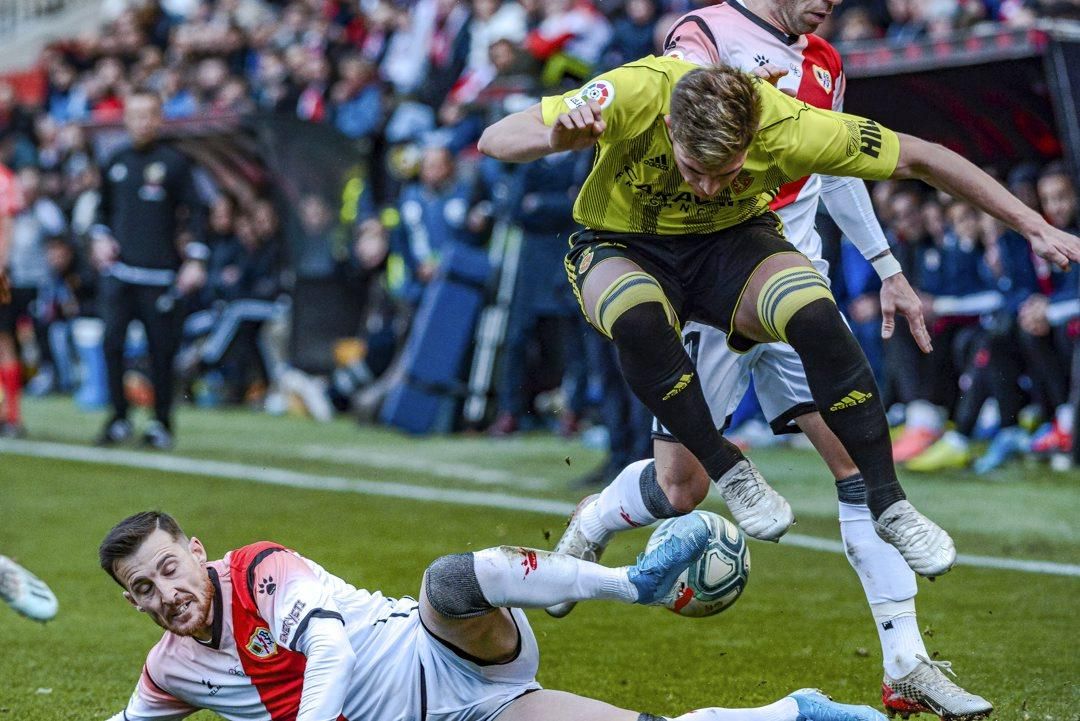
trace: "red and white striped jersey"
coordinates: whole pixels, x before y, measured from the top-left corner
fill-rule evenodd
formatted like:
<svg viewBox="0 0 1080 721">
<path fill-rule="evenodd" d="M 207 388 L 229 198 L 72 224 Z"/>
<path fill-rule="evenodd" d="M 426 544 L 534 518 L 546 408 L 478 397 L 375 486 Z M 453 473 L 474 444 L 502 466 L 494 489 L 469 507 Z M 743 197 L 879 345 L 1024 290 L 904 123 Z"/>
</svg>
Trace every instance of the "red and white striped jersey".
<svg viewBox="0 0 1080 721">
<path fill-rule="evenodd" d="M 845 86 L 841 57 L 834 47 L 817 35 L 788 35 L 752 13 L 736 0 L 702 8 L 686 14 L 675 21 L 665 40 L 664 53 L 699 65 L 724 64 L 747 70 L 768 64 L 786 69 L 789 73 L 778 81 L 778 88 L 795 92 L 797 98 L 815 107 L 838 111 L 842 110 Z M 810 176 L 784 185 L 770 206 L 783 217 L 789 239 L 797 246 L 812 232 L 821 185 L 819 176 Z"/>
<path fill-rule="evenodd" d="M 298 713 L 307 657 L 295 650 L 312 618 L 340 619 L 344 624 L 357 659 L 341 720 L 376 719 L 394 721 L 417 718 L 421 707 L 421 668 L 415 656 L 415 644 L 409 643 L 397 621 L 417 615 L 417 602 L 411 598 L 395 599 L 357 589 L 296 553 L 271 542 L 260 542 L 229 552 L 223 559 L 207 564 L 207 572 L 214 587 L 212 639 L 207 642 L 166 632 L 149 653 L 138 684 L 124 712 L 115 718 L 130 721 L 180 719 L 200 709 L 210 710 L 231 721 L 293 721 Z"/>
</svg>

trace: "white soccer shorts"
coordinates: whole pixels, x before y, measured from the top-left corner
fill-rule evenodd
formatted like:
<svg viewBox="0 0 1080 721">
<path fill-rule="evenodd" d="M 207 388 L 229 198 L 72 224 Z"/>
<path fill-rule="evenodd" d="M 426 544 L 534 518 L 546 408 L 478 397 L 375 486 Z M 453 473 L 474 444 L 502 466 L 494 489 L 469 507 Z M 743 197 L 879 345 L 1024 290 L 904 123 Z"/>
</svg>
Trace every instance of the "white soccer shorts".
<svg viewBox="0 0 1080 721">
<path fill-rule="evenodd" d="M 422 626 L 416 637 L 419 655 L 424 671 L 427 719 L 431 721 L 491 721 L 515 700 L 526 693 L 542 689 L 535 679 L 539 665 L 539 650 L 535 636 L 522 609 L 509 609 L 519 631 L 520 644 L 517 655 L 511 661 L 500 664 L 485 664 L 452 647 L 435 637 Z"/>
</svg>

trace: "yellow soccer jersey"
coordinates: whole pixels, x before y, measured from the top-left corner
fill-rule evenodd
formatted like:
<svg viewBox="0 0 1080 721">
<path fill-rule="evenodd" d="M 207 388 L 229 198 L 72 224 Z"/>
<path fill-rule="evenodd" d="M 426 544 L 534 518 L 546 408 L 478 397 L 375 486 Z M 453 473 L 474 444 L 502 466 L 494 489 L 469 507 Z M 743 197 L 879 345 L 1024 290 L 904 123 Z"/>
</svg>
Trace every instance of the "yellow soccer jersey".
<svg viewBox="0 0 1080 721">
<path fill-rule="evenodd" d="M 593 230 L 670 235 L 706 233 L 730 227 L 765 212 L 781 185 L 814 173 L 884 180 L 893 174 L 899 158 L 899 141 L 894 133 L 869 119 L 815 108 L 780 92 L 762 80 L 757 83 L 763 118 L 743 168 L 729 187 L 713 199 L 698 199 L 676 169 L 672 147 L 664 118 L 669 112 L 671 92 L 680 77 L 698 66 L 674 58 L 649 56 L 600 75 L 582 88 L 540 101 L 545 124 L 552 126 L 559 115 L 584 104 L 589 98 L 597 102 L 607 126 L 598 142 L 595 163 L 574 204 L 574 219 Z"/>
</svg>

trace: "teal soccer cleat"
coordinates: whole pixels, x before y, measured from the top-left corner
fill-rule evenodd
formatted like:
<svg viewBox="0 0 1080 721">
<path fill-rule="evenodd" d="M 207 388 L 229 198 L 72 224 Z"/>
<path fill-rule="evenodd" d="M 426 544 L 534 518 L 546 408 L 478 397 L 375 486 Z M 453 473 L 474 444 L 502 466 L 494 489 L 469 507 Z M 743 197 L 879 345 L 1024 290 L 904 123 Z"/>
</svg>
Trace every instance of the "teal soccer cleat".
<svg viewBox="0 0 1080 721">
<path fill-rule="evenodd" d="M 880 712 L 868 706 L 843 704 L 833 701 L 819 690 L 807 688 L 796 691 L 788 695 L 796 702 L 798 709 L 798 721 L 887 721 L 886 716 Z"/>
<path fill-rule="evenodd" d="M 671 525 L 670 534 L 663 542 L 652 550 L 639 556 L 636 564 L 630 567 L 628 573 L 629 579 L 639 592 L 637 603 L 647 605 L 659 603 L 671 592 L 679 576 L 696 560 L 702 556 L 710 540 L 709 527 L 699 515 L 691 513 L 680 518 Z"/>
</svg>

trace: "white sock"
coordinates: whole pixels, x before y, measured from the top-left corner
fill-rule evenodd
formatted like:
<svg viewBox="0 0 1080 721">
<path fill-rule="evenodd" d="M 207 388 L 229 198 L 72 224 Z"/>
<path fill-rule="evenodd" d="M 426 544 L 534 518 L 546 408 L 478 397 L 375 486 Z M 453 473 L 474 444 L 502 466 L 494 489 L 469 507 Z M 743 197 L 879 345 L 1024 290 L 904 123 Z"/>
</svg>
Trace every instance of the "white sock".
<svg viewBox="0 0 1080 721">
<path fill-rule="evenodd" d="M 920 663 L 915 655 L 929 656 L 922 639 L 917 619 L 915 615 L 914 598 L 904 602 L 871 605 L 883 652 L 884 668 L 887 674 L 894 679 L 901 678 L 911 672 Z"/>
<path fill-rule="evenodd" d="M 880 539 L 874 529 L 869 509 L 864 505 L 856 505 L 840 502 L 839 507 L 841 534 L 848 560 L 859 577 L 872 612 L 881 643 L 885 670 L 894 678 L 908 674 L 917 662 L 916 653 L 927 654 L 917 627 L 914 598 L 917 593 L 916 577 L 895 547 Z M 907 624 L 901 624 L 904 628 L 898 628 L 896 619 L 907 618 L 915 631 L 913 639 L 907 632 Z M 891 621 L 892 625 L 887 629 L 882 626 Z"/>
<path fill-rule="evenodd" d="M 967 450 L 969 446 L 969 442 L 967 438 L 954 430 L 948 430 L 943 434 L 942 439 L 956 449 L 963 451 Z"/>
<path fill-rule="evenodd" d="M 1057 408 L 1055 414 L 1055 419 L 1062 432 L 1068 434 L 1073 434 L 1075 410 L 1071 404 L 1065 404 Z"/>
<path fill-rule="evenodd" d="M 611 534 L 616 532 L 649 525 L 659 520 L 649 513 L 642 497 L 640 481 L 641 473 L 653 460 L 646 459 L 632 463 L 622 470 L 610 484 L 604 488 L 597 499 L 583 508 L 580 513 L 582 532 L 589 541 L 596 543 L 606 542 Z"/>
<path fill-rule="evenodd" d="M 940 433 L 944 426 L 944 412 L 940 407 L 923 400 L 915 400 L 907 405 L 905 415 L 905 426 L 909 428 L 921 428 Z"/>
<path fill-rule="evenodd" d="M 738 709 L 708 708 L 697 710 L 677 717 L 671 721 L 795 721 L 798 717 L 798 707 L 794 699 L 786 697 L 767 706 L 749 709 Z"/>
<path fill-rule="evenodd" d="M 638 599 L 638 591 L 629 580 L 626 567 L 610 568 L 561 554 L 512 546 L 500 546 L 473 553 L 476 576 L 485 600 L 494 607 L 541 608 L 569 601 L 604 599 L 633 603 Z"/>
</svg>

